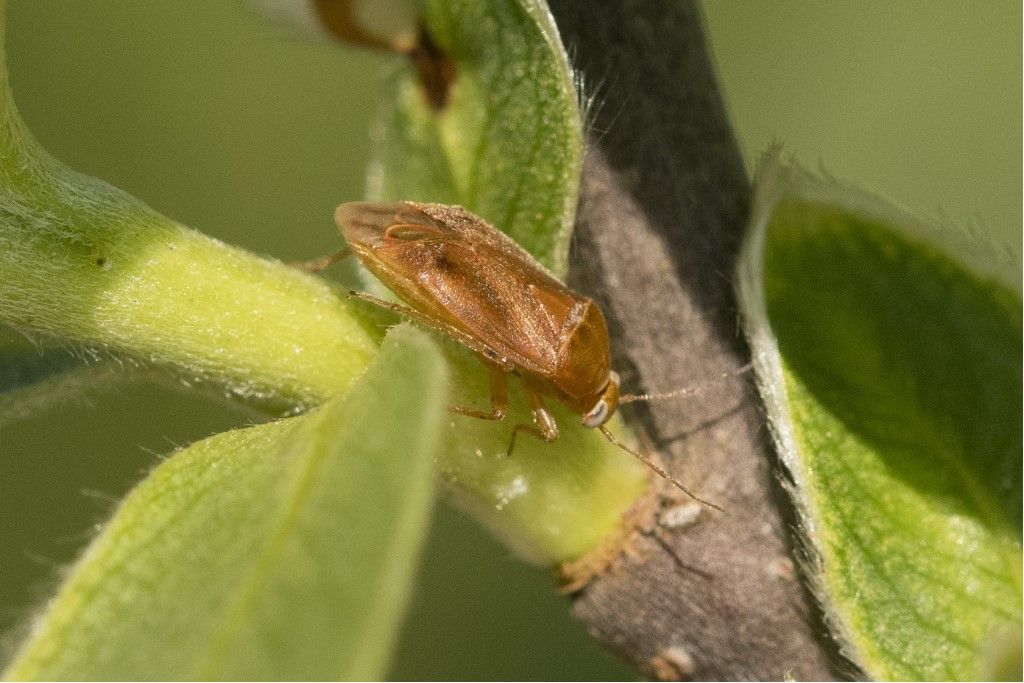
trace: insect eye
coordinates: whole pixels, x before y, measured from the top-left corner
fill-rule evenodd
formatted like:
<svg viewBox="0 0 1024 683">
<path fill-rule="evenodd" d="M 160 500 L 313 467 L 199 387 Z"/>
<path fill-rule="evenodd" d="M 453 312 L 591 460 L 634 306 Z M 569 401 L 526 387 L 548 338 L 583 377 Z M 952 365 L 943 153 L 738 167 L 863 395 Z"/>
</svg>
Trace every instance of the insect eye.
<svg viewBox="0 0 1024 683">
<path fill-rule="evenodd" d="M 609 409 L 606 400 L 602 397 L 592 409 L 582 418 L 582 422 L 585 427 L 591 428 L 595 428 L 603 424 L 608 418 Z"/>
</svg>

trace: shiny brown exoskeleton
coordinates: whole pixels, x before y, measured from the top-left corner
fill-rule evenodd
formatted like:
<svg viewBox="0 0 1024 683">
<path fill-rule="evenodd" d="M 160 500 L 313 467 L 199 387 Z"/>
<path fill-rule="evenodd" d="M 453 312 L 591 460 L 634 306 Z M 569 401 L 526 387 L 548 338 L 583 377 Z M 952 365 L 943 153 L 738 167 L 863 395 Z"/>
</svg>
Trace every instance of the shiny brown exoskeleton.
<svg viewBox="0 0 1024 683">
<path fill-rule="evenodd" d="M 697 497 L 648 458 L 624 445 L 604 426 L 621 403 L 652 397 L 619 395 L 619 377 L 610 367 L 609 339 L 605 318 L 595 302 L 570 290 L 507 236 L 461 206 L 407 202 L 381 203 L 356 202 L 339 205 L 335 215 L 338 226 L 361 263 L 408 305 L 393 303 L 359 291 L 351 295 L 405 315 L 445 334 L 472 350 L 490 371 L 491 403 L 489 411 L 453 406 L 453 412 L 483 419 L 502 420 L 508 406 L 507 375 L 519 375 L 533 412 L 534 425 L 515 425 L 509 447 L 510 454 L 517 434 L 522 430 L 550 442 L 558 438 L 558 425 L 543 404 L 544 397 L 552 397 L 580 416 L 583 426 L 599 429 L 612 443 L 629 452 L 686 493 Z M 347 250 L 306 265 L 312 269 L 322 269 L 345 254 Z"/>
</svg>

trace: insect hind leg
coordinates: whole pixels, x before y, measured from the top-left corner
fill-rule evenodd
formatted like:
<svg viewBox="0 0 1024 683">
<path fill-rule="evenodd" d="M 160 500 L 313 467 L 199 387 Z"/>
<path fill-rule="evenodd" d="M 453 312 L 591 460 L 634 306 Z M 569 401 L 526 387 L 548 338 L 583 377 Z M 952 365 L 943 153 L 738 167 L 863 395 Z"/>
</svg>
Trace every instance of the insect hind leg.
<svg viewBox="0 0 1024 683">
<path fill-rule="evenodd" d="M 499 368 L 488 364 L 490 375 L 490 411 L 488 412 L 468 407 L 451 405 L 447 408 L 454 413 L 485 420 L 500 421 L 506 416 L 508 401 L 507 374 Z"/>
<path fill-rule="evenodd" d="M 535 425 L 518 424 L 513 428 L 506 456 L 511 457 L 519 432 L 527 433 L 548 443 L 555 441 L 559 435 L 557 424 L 552 416 L 545 407 L 539 395 L 528 389 L 527 394 L 531 404 L 533 418 Z"/>
</svg>

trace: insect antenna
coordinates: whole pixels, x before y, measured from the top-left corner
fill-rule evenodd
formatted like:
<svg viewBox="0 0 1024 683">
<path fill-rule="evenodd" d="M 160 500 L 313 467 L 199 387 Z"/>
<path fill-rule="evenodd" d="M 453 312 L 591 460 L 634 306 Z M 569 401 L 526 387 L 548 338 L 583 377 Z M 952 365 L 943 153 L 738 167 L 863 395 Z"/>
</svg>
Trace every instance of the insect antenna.
<svg viewBox="0 0 1024 683">
<path fill-rule="evenodd" d="M 695 396 L 703 393 L 727 379 L 742 375 L 753 369 L 753 363 L 749 363 L 735 371 L 724 373 L 717 378 L 697 387 L 683 388 L 668 392 L 637 394 L 623 394 L 618 397 L 618 404 L 624 404 L 641 401 L 661 400 L 683 396 Z"/>
<path fill-rule="evenodd" d="M 600 425 L 598 428 L 610 442 L 633 456 L 643 463 L 661 477 L 672 484 L 677 488 L 694 500 L 724 513 L 723 508 L 716 504 L 701 498 L 672 476 L 665 470 L 647 457 L 625 445 L 625 444 L 612 434 L 610 430 L 604 425 Z"/>
</svg>

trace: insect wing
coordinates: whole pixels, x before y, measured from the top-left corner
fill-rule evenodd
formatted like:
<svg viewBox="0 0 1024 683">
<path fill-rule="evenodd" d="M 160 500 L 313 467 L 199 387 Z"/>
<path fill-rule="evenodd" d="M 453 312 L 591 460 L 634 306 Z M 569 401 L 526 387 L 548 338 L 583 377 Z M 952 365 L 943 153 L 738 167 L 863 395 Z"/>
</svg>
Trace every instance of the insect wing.
<svg viewBox="0 0 1024 683">
<path fill-rule="evenodd" d="M 396 270 L 404 266 L 415 273 L 415 292 L 412 297 L 421 308 L 425 308 L 479 340 L 486 346 L 523 369 L 535 374 L 548 375 L 554 370 L 564 330 L 576 304 L 576 300 L 552 295 L 538 287 L 518 265 L 503 254 L 481 245 L 469 245 L 443 237 L 430 236 L 384 245 L 374 253 Z"/>
<path fill-rule="evenodd" d="M 441 228 L 430 217 L 411 208 L 409 203 L 404 202 L 386 203 L 360 202 L 351 202 L 340 205 L 336 210 L 335 215 L 336 222 L 348 244 L 358 252 L 372 249 L 383 242 L 387 229 L 402 225 L 416 226 L 436 230 Z"/>
<path fill-rule="evenodd" d="M 439 323 L 457 328 L 521 369 L 546 377 L 554 371 L 564 339 L 577 323 L 587 302 L 557 281 L 508 238 L 461 207 L 405 203 L 388 204 L 353 203 L 340 206 L 336 215 L 340 228 L 364 265 L 403 300 Z"/>
</svg>

